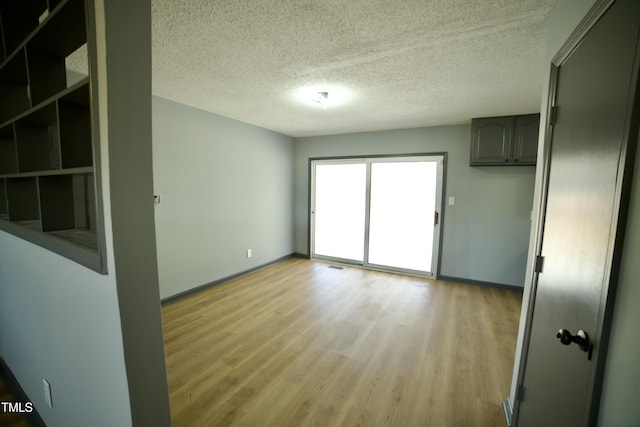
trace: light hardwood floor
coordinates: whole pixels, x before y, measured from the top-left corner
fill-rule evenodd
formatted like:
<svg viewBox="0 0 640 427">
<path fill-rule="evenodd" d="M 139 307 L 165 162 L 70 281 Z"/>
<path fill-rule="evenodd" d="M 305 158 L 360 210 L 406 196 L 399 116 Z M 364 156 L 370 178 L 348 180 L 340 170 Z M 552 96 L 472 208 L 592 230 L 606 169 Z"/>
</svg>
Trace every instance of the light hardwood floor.
<svg viewBox="0 0 640 427">
<path fill-rule="evenodd" d="M 165 346 L 173 426 L 185 426 L 431 426 L 492 427 L 506 425 L 501 403 L 509 392 L 522 293 L 351 268 L 333 269 L 330 264 L 302 259 L 291 259 L 162 308 Z"/>
</svg>

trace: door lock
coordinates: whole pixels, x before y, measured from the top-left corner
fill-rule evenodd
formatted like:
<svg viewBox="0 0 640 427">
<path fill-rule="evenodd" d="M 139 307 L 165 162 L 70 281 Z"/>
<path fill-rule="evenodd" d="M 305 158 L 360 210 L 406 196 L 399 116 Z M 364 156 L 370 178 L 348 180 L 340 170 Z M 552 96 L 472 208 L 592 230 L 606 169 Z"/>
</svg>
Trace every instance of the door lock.
<svg viewBox="0 0 640 427">
<path fill-rule="evenodd" d="M 586 332 L 582 330 L 578 330 L 578 331 L 574 336 L 570 331 L 566 329 L 560 329 L 556 335 L 558 339 L 562 344 L 567 345 L 574 343 L 578 344 L 581 350 L 589 353 L 588 359 L 591 360 L 591 356 L 593 347 L 588 336 Z"/>
</svg>

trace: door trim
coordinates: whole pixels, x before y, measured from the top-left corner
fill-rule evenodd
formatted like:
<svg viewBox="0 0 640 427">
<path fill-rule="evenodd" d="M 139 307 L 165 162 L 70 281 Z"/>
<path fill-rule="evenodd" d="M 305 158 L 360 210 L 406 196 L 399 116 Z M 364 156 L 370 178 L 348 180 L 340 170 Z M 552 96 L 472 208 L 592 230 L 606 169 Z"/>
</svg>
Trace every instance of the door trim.
<svg viewBox="0 0 640 427">
<path fill-rule="evenodd" d="M 442 250 L 446 212 L 446 202 L 447 164 L 448 152 L 429 152 L 427 153 L 380 154 L 315 157 L 308 158 L 308 183 L 307 192 L 308 196 L 307 213 L 307 253 L 309 257 L 329 261 L 336 261 L 336 258 L 329 258 L 321 256 L 313 256 L 312 244 L 313 242 L 313 216 L 312 212 L 313 200 L 313 162 L 319 161 L 370 160 L 385 158 L 391 158 L 400 161 L 404 158 L 415 157 L 441 157 L 442 165 L 442 176 L 440 200 L 438 201 L 441 207 L 439 218 L 438 247 L 435 256 L 435 270 L 432 276 L 428 276 L 409 270 L 404 270 L 389 268 L 384 268 L 384 271 L 396 272 L 409 275 L 414 275 L 436 279 L 440 277 Z M 355 265 L 365 268 L 372 269 L 378 269 L 377 266 L 369 266 L 351 263 L 347 261 L 346 264 Z M 367 195 L 366 209 L 369 210 L 369 195 Z M 368 239 L 368 231 L 366 231 L 365 239 Z M 365 260 L 367 260 L 368 256 L 365 250 Z M 368 214 L 366 220 L 368 226 Z M 367 179 L 367 184 L 371 181 Z"/>
<path fill-rule="evenodd" d="M 595 4 L 592 7 L 587 14 L 581 21 L 569 37 L 563 44 L 556 54 L 552 59 L 551 63 L 560 66 L 578 46 L 589 31 L 607 11 L 613 4 L 617 0 L 596 0 Z"/>
<path fill-rule="evenodd" d="M 599 339 L 594 348 L 594 374 L 589 383 L 589 426 L 596 426 L 605 364 L 619 268 L 619 262 L 624 236 L 630 193 L 630 185 L 633 175 L 633 161 L 640 136 L 640 40 L 636 43 L 636 52 L 631 81 L 631 94 L 627 108 L 621 147 L 621 153 L 618 164 L 619 176 L 616 185 L 612 225 L 610 231 L 605 269 L 607 273 L 603 280 L 608 282 L 608 286 L 603 288 L 600 298 L 605 311 L 599 311 L 596 334 Z M 549 95 L 544 116 L 544 143 L 542 155 L 543 162 L 537 162 L 542 165 L 540 194 L 536 197 L 539 202 L 536 214 L 536 225 L 533 246 L 535 250 L 534 257 L 539 256 L 542 250 L 549 182 L 553 128 L 551 117 L 556 101 L 558 78 L 560 68 L 580 44 L 589 31 L 602 17 L 617 0 L 597 0 L 587 14 L 551 60 L 550 69 Z M 521 358 L 518 366 L 514 367 L 517 371 L 516 390 L 524 390 L 524 379 L 530 340 L 538 281 L 538 273 L 532 270 L 527 280 L 530 284 L 528 294 L 528 302 L 522 342 L 520 349 Z M 509 427 L 517 427 L 522 392 L 517 392 L 515 402 L 509 397 L 503 404 Z"/>
</svg>

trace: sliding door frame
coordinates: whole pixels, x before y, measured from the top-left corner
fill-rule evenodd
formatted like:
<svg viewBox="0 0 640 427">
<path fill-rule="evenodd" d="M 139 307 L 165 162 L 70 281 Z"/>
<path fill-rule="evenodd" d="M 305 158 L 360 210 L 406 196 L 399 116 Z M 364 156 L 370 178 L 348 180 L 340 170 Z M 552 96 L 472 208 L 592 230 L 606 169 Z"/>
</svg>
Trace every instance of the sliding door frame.
<svg viewBox="0 0 640 427">
<path fill-rule="evenodd" d="M 376 270 L 382 270 L 438 279 L 441 265 L 443 234 L 445 222 L 445 212 L 446 206 L 445 202 L 447 169 L 447 152 L 432 152 L 429 153 L 389 154 L 320 157 L 308 158 L 308 241 L 307 250 L 310 258 L 355 265 Z M 362 262 L 357 262 L 314 254 L 313 246 L 314 242 L 314 214 L 313 210 L 314 196 L 314 171 L 313 166 L 315 162 L 333 162 L 340 163 L 349 161 L 370 163 L 376 163 L 376 159 L 400 162 L 406 159 L 418 157 L 439 157 L 441 161 L 441 193 L 436 203 L 436 209 L 440 206 L 439 215 L 439 229 L 434 239 L 437 239 L 437 246 L 434 251 L 435 261 L 435 268 L 429 275 L 418 271 L 369 264 L 367 251 L 369 235 L 370 205 L 370 178 L 371 168 L 367 167 L 367 183 L 365 229 L 365 245 L 364 258 Z"/>
</svg>

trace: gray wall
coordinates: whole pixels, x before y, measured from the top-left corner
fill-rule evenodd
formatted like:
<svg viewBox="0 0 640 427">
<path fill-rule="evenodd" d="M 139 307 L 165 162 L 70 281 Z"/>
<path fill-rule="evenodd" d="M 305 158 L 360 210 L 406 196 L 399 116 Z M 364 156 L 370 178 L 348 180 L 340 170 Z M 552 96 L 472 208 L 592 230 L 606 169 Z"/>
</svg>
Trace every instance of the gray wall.
<svg viewBox="0 0 640 427">
<path fill-rule="evenodd" d="M 40 247 L 0 231 L 0 355 L 5 361 L 41 415 L 49 426 L 85 426 L 89 423 L 94 426 L 131 426 L 129 401 L 116 287 L 114 275 L 101 275 Z M 42 379 L 47 379 L 51 385 L 54 408 L 49 408 L 44 400 Z M 110 262 L 113 258 L 109 243 L 107 255 Z"/>
<path fill-rule="evenodd" d="M 161 297 L 165 298 L 193 288 L 270 262 L 293 252 L 292 212 L 293 200 L 293 140 L 287 136 L 160 98 L 153 97 L 153 136 L 154 192 L 160 195 L 161 203 L 155 207 L 156 231 Z M 246 249 L 252 249 L 253 258 L 246 258 Z"/>
<path fill-rule="evenodd" d="M 171 427 L 171 418 L 164 352 L 164 343 L 161 317 L 153 203 L 152 109 L 151 100 L 151 2 L 104 1 L 105 50 L 96 53 L 99 84 L 92 88 L 93 99 L 98 94 L 100 117 L 101 141 L 108 141 L 108 156 L 109 180 L 103 182 L 110 190 L 111 226 L 113 240 L 113 258 L 118 296 L 132 426 Z"/>
<path fill-rule="evenodd" d="M 637 258 L 640 253 L 640 149 L 636 155 L 632 191 L 618 284 L 605 372 L 599 418 L 599 425 L 605 427 L 623 427 L 640 425 L 640 365 L 638 361 L 640 346 L 638 327 L 640 323 L 640 311 L 637 306 L 640 301 L 640 265 Z"/>
<path fill-rule="evenodd" d="M 308 215 L 309 159 L 316 157 L 447 152 L 446 196 L 455 196 L 455 206 L 445 206 L 442 251 L 441 275 L 518 286 L 523 286 L 529 235 L 535 167 L 469 167 L 470 125 L 448 126 L 306 138 L 297 139 L 295 149 L 295 250 L 299 253 L 308 254 Z"/>
</svg>

